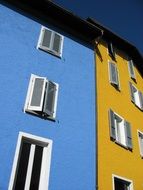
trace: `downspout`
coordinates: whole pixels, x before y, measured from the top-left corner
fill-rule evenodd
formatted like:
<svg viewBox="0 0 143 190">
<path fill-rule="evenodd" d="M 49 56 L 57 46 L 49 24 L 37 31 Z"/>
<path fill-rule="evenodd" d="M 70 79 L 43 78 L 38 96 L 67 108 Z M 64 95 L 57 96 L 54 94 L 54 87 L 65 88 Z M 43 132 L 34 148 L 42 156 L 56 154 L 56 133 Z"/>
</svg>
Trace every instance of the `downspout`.
<svg viewBox="0 0 143 190">
<path fill-rule="evenodd" d="M 99 36 L 95 39 L 94 40 L 94 53 L 95 67 L 94 66 L 95 70 L 95 108 L 96 106 L 95 110 L 96 114 L 95 112 L 96 116 L 95 126 L 96 130 L 95 128 L 95 134 L 96 132 L 95 137 L 96 137 L 95 140 L 96 148 L 95 146 L 96 150 L 96 161 L 95 159 L 96 165 L 96 177 L 95 182 L 96 184 L 95 189 L 98 190 L 99 190 L 98 177 L 98 120 L 97 116 L 98 114 L 97 103 L 98 105 L 97 98 L 97 79 L 96 64 L 96 51 L 97 47 L 101 40 L 103 36 L 104 32 L 105 31 L 101 30 L 101 35 Z"/>
</svg>

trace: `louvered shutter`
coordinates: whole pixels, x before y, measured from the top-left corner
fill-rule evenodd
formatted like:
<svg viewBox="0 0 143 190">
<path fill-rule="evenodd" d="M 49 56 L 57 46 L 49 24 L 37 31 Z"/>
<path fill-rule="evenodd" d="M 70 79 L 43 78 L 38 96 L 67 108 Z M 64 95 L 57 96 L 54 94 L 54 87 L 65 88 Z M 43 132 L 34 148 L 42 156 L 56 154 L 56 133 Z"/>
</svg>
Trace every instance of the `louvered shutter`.
<svg viewBox="0 0 143 190">
<path fill-rule="evenodd" d="M 115 52 L 113 46 L 114 45 L 110 42 L 109 44 L 108 42 L 108 51 L 110 56 L 114 59 L 115 59 Z"/>
<path fill-rule="evenodd" d="M 42 36 L 40 44 L 40 48 L 45 49 L 43 50 L 47 50 L 50 49 L 52 41 L 52 31 L 45 28 L 42 28 Z"/>
<path fill-rule="evenodd" d="M 140 153 L 143 158 L 143 133 L 142 135 L 139 131 L 138 135 L 139 133 L 139 139 L 140 149 Z"/>
<path fill-rule="evenodd" d="M 135 75 L 133 61 L 131 59 L 128 63 L 130 76 L 131 78 L 135 79 Z"/>
<path fill-rule="evenodd" d="M 131 129 L 130 123 L 128 121 L 124 121 L 125 129 L 126 139 L 126 143 L 128 148 L 131 149 L 133 148 L 132 144 L 132 140 Z"/>
<path fill-rule="evenodd" d="M 56 33 L 54 33 L 53 38 L 53 43 L 52 50 L 58 55 L 62 54 L 61 53 L 61 48 L 62 36 Z"/>
<path fill-rule="evenodd" d="M 141 91 L 138 91 L 139 95 L 140 105 L 140 107 L 143 111 L 143 95 Z"/>
<path fill-rule="evenodd" d="M 114 84 L 118 86 L 119 82 L 118 81 L 118 75 L 117 68 L 115 64 L 110 62 L 109 64 L 110 70 L 110 81 L 113 85 Z"/>
<path fill-rule="evenodd" d="M 42 77 L 35 76 L 37 77 L 34 77 L 30 80 L 32 80 L 31 91 L 29 99 L 28 108 L 29 110 L 36 111 L 42 111 L 43 102 L 44 98 L 45 87 L 46 83 L 46 78 Z"/>
<path fill-rule="evenodd" d="M 45 97 L 43 112 L 44 113 L 49 116 L 53 116 L 54 110 L 55 100 L 56 88 L 56 84 L 53 83 L 49 81 L 48 80 L 47 85 Z"/>
<path fill-rule="evenodd" d="M 114 113 L 110 108 L 109 113 L 109 121 L 110 133 L 110 137 L 115 140 L 116 140 L 116 134 L 115 129 L 116 131 L 115 126 L 116 128 L 115 123 L 115 117 Z"/>
<path fill-rule="evenodd" d="M 131 97 L 131 101 L 135 103 L 134 91 L 134 87 L 131 82 L 129 82 L 130 92 Z"/>
</svg>

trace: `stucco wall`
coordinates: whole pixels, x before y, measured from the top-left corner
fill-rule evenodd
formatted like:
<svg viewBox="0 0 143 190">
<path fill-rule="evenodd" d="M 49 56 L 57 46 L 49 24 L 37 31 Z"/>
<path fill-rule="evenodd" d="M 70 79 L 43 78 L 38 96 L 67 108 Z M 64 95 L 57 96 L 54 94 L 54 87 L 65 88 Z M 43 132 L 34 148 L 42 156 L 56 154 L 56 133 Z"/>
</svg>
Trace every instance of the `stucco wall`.
<svg viewBox="0 0 143 190">
<path fill-rule="evenodd" d="M 132 80 L 129 74 L 127 56 L 125 53 L 116 49 L 116 60 L 115 64 L 117 65 L 119 77 L 120 85 L 120 90 L 118 90 L 110 84 L 109 79 L 109 72 L 108 61 L 112 59 L 108 56 L 107 45 L 105 42 L 101 42 L 98 47 L 99 52 L 103 56 L 96 56 L 97 71 L 97 91 L 98 113 L 98 168 L 98 177 L 99 189 L 113 189 L 113 183 L 112 176 L 113 174 L 133 181 L 133 185 L 134 189 L 139 190 L 143 188 L 142 177 L 143 179 L 142 169 L 143 163 L 140 155 L 138 139 L 137 130 L 143 131 L 142 122 L 143 113 L 140 109 L 131 102 L 131 98 L 129 85 L 129 81 L 137 87 L 137 89 L 143 91 L 143 85 L 142 83 L 143 79 L 138 69 L 135 66 L 134 68 L 136 76 L 136 81 Z M 114 142 L 110 139 L 109 120 L 108 112 L 110 108 L 131 124 L 132 139 L 133 147 L 132 152 L 125 148 Z"/>
<path fill-rule="evenodd" d="M 8 186 L 18 135 L 20 131 L 47 138 L 52 139 L 53 143 L 49 189 L 52 190 L 92 190 L 95 186 L 95 103 L 94 60 L 94 56 L 92 48 L 87 46 L 76 39 L 72 38 L 56 28 L 53 29 L 64 35 L 63 57 L 61 59 L 44 52 L 36 49 L 37 44 L 42 23 L 27 17 L 0 4 L 0 74 L 1 78 L 0 83 L 0 119 L 0 132 L 1 136 L 0 141 L 0 190 L 6 190 Z M 59 84 L 59 93 L 56 122 L 46 120 L 24 113 L 23 110 L 29 80 L 31 73 L 41 76 L 43 76 Z M 51 26 L 45 25 L 46 26 L 52 28 Z"/>
</svg>

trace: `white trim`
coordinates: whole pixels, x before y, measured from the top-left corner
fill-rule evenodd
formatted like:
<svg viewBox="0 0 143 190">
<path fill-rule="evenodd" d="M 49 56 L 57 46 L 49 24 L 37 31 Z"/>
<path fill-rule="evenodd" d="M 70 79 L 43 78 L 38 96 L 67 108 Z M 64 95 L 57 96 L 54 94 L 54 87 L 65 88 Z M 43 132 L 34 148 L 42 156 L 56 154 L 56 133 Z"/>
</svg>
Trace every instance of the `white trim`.
<svg viewBox="0 0 143 190">
<path fill-rule="evenodd" d="M 43 102 L 44 98 L 44 95 L 46 83 L 46 78 L 45 77 L 41 77 L 34 75 L 36 76 L 33 76 L 31 84 L 32 84 L 30 89 L 31 91 L 29 95 L 29 100 L 27 109 L 29 110 L 38 111 L 42 111 Z M 35 85 L 35 81 L 38 77 L 38 79 L 43 79 L 43 86 L 41 98 L 40 106 L 31 106 L 31 103 L 33 95 L 34 85 Z"/>
<path fill-rule="evenodd" d="M 133 102 L 136 106 L 142 110 L 142 103 L 140 99 L 139 92 L 143 93 L 139 90 L 138 89 L 132 82 L 130 82 L 132 86 L 136 91 L 136 92 L 131 89 L 130 90 L 132 91 L 134 98 L 134 102 Z"/>
<path fill-rule="evenodd" d="M 128 190 L 133 190 L 133 181 L 124 177 L 119 176 L 114 174 L 112 174 L 112 189 L 115 190 L 114 186 L 115 188 L 114 179 L 115 178 L 117 178 L 130 183 L 130 187 L 129 185 L 130 189 Z"/>
<path fill-rule="evenodd" d="M 28 104 L 30 95 L 31 93 L 32 79 L 35 75 L 36 76 L 37 75 L 31 74 L 31 76 L 29 80 L 29 85 L 28 86 L 26 98 L 24 106 L 24 114 L 28 108 Z"/>
<path fill-rule="evenodd" d="M 116 113 L 114 111 L 114 117 L 115 127 L 115 131 L 116 137 L 115 142 L 123 146 L 127 147 L 126 138 L 125 128 L 125 124 L 124 123 L 125 119 Z M 121 121 L 118 127 L 117 123 L 119 123 L 115 117 L 117 117 L 122 120 Z"/>
<path fill-rule="evenodd" d="M 54 100 L 54 111 L 52 115 L 51 116 L 47 116 L 48 119 L 55 120 L 56 116 L 57 108 L 58 97 L 59 89 L 59 84 L 56 83 L 47 79 L 45 78 L 47 77 L 42 77 L 32 74 L 31 75 L 29 82 L 26 98 L 24 106 L 24 113 L 28 112 L 33 114 L 36 115 L 40 116 L 40 113 L 35 111 L 40 111 L 41 113 L 41 117 L 43 117 L 42 114 L 43 107 L 44 105 L 44 101 L 45 91 L 46 83 L 50 82 L 49 81 L 53 83 L 54 85 L 55 83 L 56 89 Z M 41 105 L 39 106 L 30 106 L 32 98 L 34 86 L 35 80 L 36 78 L 40 78 L 44 80 L 43 90 L 42 92 L 41 101 Z"/>
<path fill-rule="evenodd" d="M 44 183 L 42 187 L 40 186 L 39 185 L 39 190 L 48 190 L 49 177 L 50 169 L 51 160 L 52 144 L 53 143 L 52 140 L 44 138 L 37 136 L 22 132 L 19 132 L 19 136 L 18 137 L 16 149 L 13 163 L 12 170 L 10 178 L 8 190 L 13 190 L 13 188 L 16 172 L 20 149 L 22 140 L 25 139 L 29 140 L 31 143 L 33 142 L 41 145 L 44 146 L 44 151 L 42 159 L 42 165 L 40 177 L 40 181 L 44 179 L 46 179 L 46 184 Z M 31 159 L 32 157 L 32 152 L 31 154 Z M 28 190 L 27 188 L 26 190 Z"/>
<path fill-rule="evenodd" d="M 37 49 L 40 49 L 50 53 L 56 56 L 61 58 L 62 57 L 63 47 L 64 38 L 62 34 L 61 36 L 61 34 L 50 29 L 44 26 L 41 27 L 41 28 L 39 37 L 37 45 Z M 43 41 L 43 38 L 44 32 L 46 29 L 50 31 L 51 31 L 51 39 L 49 48 L 41 45 L 41 41 Z M 54 40 L 53 36 L 55 36 L 55 34 L 59 35 L 61 39 L 60 46 L 60 50 L 59 54 L 55 51 L 53 49 L 53 38 Z"/>
<path fill-rule="evenodd" d="M 109 60 L 108 61 L 108 75 L 110 84 L 111 84 L 115 86 L 119 89 L 117 90 L 120 90 L 120 86 L 119 73 L 117 66 L 117 63 L 113 62 L 115 61 Z M 111 64 L 115 64 L 116 68 L 117 76 L 118 82 L 117 80 L 118 84 L 112 82 L 111 79 L 110 65 Z"/>
<path fill-rule="evenodd" d="M 112 42 L 106 42 L 107 46 L 107 55 L 111 57 L 109 52 L 108 45 L 109 43 L 112 44 L 113 51 L 115 56 L 114 57 L 116 60 L 116 50 L 115 45 L 114 47 Z"/>
<path fill-rule="evenodd" d="M 55 100 L 54 105 L 54 112 L 52 118 L 55 119 L 56 117 L 57 108 L 58 96 L 59 88 L 59 84 L 58 84 L 54 82 L 53 82 L 56 86 Z"/>
<path fill-rule="evenodd" d="M 141 151 L 141 147 L 140 140 L 139 133 L 143 135 L 143 131 L 142 133 L 140 130 L 137 130 L 137 134 L 139 146 L 140 154 L 143 159 L 143 152 Z M 143 149 L 143 148 L 142 147 L 142 149 Z"/>
</svg>

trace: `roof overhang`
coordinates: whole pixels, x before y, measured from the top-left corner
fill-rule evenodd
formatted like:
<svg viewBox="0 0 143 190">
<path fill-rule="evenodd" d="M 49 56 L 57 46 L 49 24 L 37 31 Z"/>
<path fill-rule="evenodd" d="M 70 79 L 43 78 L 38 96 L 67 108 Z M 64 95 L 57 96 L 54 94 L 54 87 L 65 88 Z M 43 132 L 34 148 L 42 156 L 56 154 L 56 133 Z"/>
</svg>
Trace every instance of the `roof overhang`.
<svg viewBox="0 0 143 190">
<path fill-rule="evenodd" d="M 94 39 L 101 35 L 101 29 L 93 25 L 70 12 L 63 8 L 55 4 L 51 1 L 47 0 L 2 0 L 1 2 L 6 5 L 16 7 L 16 11 L 24 11 L 29 14 L 45 22 L 47 22 L 53 24 L 54 24 L 62 29 L 75 36 L 82 40 L 83 40 L 89 43 L 92 43 Z"/>
<path fill-rule="evenodd" d="M 98 27 L 104 31 L 103 35 L 103 39 L 110 42 L 110 41 L 119 49 L 126 53 L 127 53 L 128 56 L 132 58 L 137 67 L 143 76 L 143 57 L 140 53 L 137 48 L 127 41 L 122 38 L 118 35 L 114 33 L 110 30 L 105 27 L 93 19 L 91 18 L 87 18 L 87 21 L 96 26 L 97 27 Z"/>
</svg>

